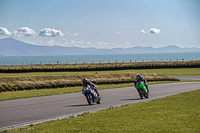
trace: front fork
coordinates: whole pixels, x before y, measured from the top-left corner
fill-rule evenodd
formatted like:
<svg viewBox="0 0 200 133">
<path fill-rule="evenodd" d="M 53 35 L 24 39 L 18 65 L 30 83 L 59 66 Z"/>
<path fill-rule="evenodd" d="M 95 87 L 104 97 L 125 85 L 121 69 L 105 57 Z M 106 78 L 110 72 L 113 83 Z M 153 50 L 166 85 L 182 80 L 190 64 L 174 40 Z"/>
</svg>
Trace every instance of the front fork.
<svg viewBox="0 0 200 133">
<path fill-rule="evenodd" d="M 144 85 L 143 89 L 145 93 L 149 92 L 147 83 L 146 86 Z"/>
<path fill-rule="evenodd" d="M 96 88 L 94 88 L 95 93 L 96 91 L 97 96 L 99 96 L 99 94 Z"/>
</svg>

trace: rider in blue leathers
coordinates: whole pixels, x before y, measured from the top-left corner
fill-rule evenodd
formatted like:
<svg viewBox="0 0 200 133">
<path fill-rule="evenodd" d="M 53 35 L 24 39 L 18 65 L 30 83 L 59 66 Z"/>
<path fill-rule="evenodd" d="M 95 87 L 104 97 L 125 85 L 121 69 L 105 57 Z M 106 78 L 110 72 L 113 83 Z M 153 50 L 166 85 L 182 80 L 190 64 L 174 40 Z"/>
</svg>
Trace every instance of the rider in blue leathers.
<svg viewBox="0 0 200 133">
<path fill-rule="evenodd" d="M 95 102 L 97 98 L 99 94 L 98 95 L 97 86 L 93 83 L 88 81 L 86 77 L 84 80 L 83 78 L 83 85 L 82 94 L 85 94 L 83 95 L 90 93 L 91 93 L 94 100 Z"/>
</svg>

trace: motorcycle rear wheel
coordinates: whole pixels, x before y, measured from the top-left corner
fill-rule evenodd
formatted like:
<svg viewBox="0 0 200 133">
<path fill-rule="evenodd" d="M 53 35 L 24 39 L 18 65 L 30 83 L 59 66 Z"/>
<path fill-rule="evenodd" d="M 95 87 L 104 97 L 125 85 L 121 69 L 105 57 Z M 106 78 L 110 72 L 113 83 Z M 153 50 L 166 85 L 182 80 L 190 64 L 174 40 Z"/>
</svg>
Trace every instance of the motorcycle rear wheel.
<svg viewBox="0 0 200 133">
<path fill-rule="evenodd" d="M 148 91 L 145 95 L 145 98 L 148 98 Z"/>
<path fill-rule="evenodd" d="M 98 96 L 98 101 L 96 102 L 97 104 L 101 104 L 101 97 Z"/>
<path fill-rule="evenodd" d="M 101 103 L 100 99 L 97 103 L 97 104 L 101 104 Z"/>
</svg>

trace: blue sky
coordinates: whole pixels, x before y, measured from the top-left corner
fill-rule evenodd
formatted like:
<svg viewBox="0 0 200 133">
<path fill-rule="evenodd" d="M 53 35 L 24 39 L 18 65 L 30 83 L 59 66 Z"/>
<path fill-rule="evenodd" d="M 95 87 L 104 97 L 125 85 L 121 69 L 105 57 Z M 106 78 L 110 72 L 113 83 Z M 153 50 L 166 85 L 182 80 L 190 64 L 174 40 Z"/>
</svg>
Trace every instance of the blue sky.
<svg viewBox="0 0 200 133">
<path fill-rule="evenodd" d="M 0 0 L 0 38 L 6 38 L 11 37 L 16 39 L 22 41 L 36 45 L 49 46 L 80 47 L 87 48 L 87 47 L 102 48 L 128 48 L 137 46 L 148 47 L 148 46 L 155 47 L 161 47 L 171 45 L 175 45 L 181 47 L 196 47 L 200 48 L 200 0 L 120 0 L 41 0 Z"/>
</svg>

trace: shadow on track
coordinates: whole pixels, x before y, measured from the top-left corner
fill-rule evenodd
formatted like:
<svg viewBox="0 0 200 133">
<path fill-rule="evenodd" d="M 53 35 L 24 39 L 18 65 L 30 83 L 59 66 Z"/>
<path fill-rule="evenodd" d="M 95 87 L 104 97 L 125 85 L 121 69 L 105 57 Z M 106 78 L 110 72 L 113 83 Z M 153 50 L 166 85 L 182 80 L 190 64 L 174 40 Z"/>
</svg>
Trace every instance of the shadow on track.
<svg viewBox="0 0 200 133">
<path fill-rule="evenodd" d="M 132 100 L 143 100 L 140 98 L 135 98 L 131 99 L 121 99 L 121 101 Z"/>
<path fill-rule="evenodd" d="M 96 104 L 88 105 L 90 104 L 78 104 L 80 105 L 75 105 L 63 106 L 64 107 L 76 107 L 87 106 L 91 106 Z"/>
</svg>

